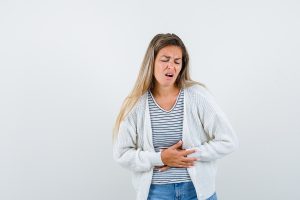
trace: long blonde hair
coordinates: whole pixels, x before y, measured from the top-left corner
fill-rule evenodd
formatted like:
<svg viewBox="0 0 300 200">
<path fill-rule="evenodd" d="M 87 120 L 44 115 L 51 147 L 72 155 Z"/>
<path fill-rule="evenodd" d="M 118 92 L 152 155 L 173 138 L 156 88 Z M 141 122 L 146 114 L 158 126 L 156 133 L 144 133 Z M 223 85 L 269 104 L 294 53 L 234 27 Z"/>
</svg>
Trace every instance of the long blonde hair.
<svg viewBox="0 0 300 200">
<path fill-rule="evenodd" d="M 197 84 L 201 85 L 205 87 L 205 85 L 201 83 L 192 80 L 189 73 L 189 55 L 185 46 L 181 39 L 175 34 L 168 33 L 166 34 L 157 34 L 151 41 L 148 47 L 146 52 L 141 66 L 139 72 L 137 79 L 133 88 L 129 95 L 125 99 L 122 105 L 119 113 L 116 120 L 113 130 L 113 139 L 118 133 L 120 124 L 131 110 L 137 102 L 140 97 L 148 90 L 154 89 L 154 62 L 159 50 L 167 46 L 177 46 L 181 48 L 182 52 L 182 67 L 180 72 L 175 82 L 176 86 L 179 88 L 186 88 L 191 86 Z"/>
</svg>

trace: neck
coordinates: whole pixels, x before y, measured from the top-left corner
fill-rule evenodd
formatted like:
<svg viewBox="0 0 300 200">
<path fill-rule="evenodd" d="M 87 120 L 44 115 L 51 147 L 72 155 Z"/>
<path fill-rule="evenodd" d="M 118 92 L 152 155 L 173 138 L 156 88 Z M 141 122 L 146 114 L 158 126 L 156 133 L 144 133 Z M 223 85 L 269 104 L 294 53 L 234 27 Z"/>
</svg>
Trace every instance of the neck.
<svg viewBox="0 0 300 200">
<path fill-rule="evenodd" d="M 164 86 L 156 85 L 152 91 L 152 92 L 155 97 L 164 97 L 171 96 L 175 95 L 175 97 L 178 93 L 180 89 L 174 85 L 170 86 Z"/>
</svg>

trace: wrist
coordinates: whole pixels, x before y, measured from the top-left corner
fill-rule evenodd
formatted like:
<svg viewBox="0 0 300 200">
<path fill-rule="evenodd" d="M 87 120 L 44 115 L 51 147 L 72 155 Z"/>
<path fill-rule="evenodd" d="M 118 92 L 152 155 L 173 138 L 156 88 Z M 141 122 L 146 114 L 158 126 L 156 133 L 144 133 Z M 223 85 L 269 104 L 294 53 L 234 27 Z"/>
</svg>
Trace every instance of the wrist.
<svg viewBox="0 0 300 200">
<path fill-rule="evenodd" d="M 165 149 L 160 149 L 160 153 L 161 159 L 163 164 L 166 165 L 165 156 Z"/>
</svg>

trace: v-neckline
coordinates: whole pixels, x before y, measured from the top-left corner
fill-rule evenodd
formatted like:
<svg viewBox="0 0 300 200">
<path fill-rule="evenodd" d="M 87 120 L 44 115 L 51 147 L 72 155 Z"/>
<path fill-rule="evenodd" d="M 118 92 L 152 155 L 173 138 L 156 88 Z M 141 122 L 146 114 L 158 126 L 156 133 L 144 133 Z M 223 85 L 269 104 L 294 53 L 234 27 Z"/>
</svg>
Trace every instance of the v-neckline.
<svg viewBox="0 0 300 200">
<path fill-rule="evenodd" d="M 164 112 L 169 113 L 173 111 L 176 106 L 182 91 L 182 90 L 181 88 L 176 98 L 176 100 L 174 104 L 170 110 L 166 110 L 159 105 L 156 101 L 151 91 L 149 89 L 149 92 L 153 100 L 157 107 L 163 111 Z"/>
</svg>

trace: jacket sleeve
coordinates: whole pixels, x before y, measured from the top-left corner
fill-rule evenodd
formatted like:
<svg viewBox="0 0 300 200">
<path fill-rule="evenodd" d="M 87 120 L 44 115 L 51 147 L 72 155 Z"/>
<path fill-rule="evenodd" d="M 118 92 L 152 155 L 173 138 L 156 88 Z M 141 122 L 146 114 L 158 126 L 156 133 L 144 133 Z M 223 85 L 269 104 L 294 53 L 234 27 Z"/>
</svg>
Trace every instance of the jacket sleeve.
<svg viewBox="0 0 300 200">
<path fill-rule="evenodd" d="M 198 97 L 197 105 L 198 107 L 198 114 L 202 123 L 205 133 L 207 134 L 208 140 L 202 143 L 201 146 L 197 147 L 197 151 L 194 156 L 198 157 L 200 162 L 203 161 L 210 161 L 222 158 L 224 156 L 234 151 L 238 148 L 239 144 L 236 134 L 225 114 L 216 103 L 214 98 L 207 90 L 203 88 L 203 92 Z"/>
<path fill-rule="evenodd" d="M 162 166 L 164 165 L 161 159 L 161 152 L 155 152 L 145 151 L 138 147 L 137 142 L 137 135 L 136 126 L 132 116 L 128 115 L 121 123 L 119 129 L 118 134 L 115 139 L 113 146 L 113 152 L 114 160 L 118 163 L 123 167 L 136 172 L 143 172 L 151 170 L 155 166 Z"/>
</svg>

